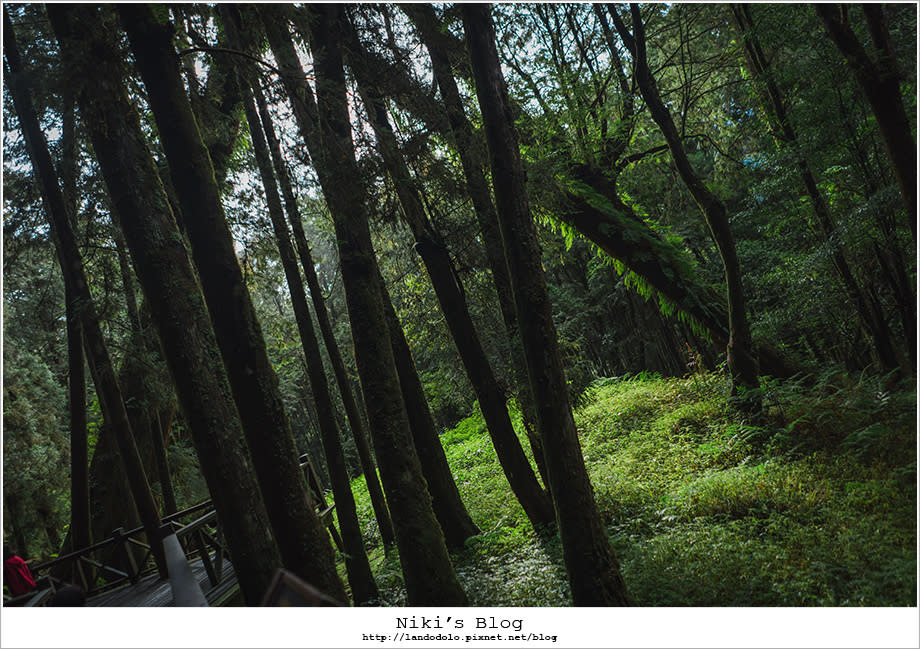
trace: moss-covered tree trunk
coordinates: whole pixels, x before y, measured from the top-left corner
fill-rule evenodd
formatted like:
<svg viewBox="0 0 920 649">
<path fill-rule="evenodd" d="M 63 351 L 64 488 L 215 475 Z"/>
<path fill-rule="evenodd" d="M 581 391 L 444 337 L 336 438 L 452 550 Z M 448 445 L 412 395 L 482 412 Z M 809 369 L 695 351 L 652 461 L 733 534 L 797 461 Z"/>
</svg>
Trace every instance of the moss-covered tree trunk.
<svg viewBox="0 0 920 649">
<path fill-rule="evenodd" d="M 554 523 L 552 501 L 540 485 L 514 431 L 507 408 L 504 390 L 494 375 L 469 312 L 461 283 L 447 249 L 425 212 L 418 189 L 400 152 L 379 92 L 361 68 L 360 53 L 352 51 L 357 58 L 355 69 L 359 89 L 376 136 L 377 146 L 402 206 L 403 216 L 414 236 L 415 246 L 426 268 L 446 322 L 476 395 L 501 466 L 514 493 L 532 524 L 539 530 Z"/>
<path fill-rule="evenodd" d="M 323 183 L 323 190 L 335 223 L 341 267 L 359 371 L 382 477 L 394 523 L 400 559 L 410 605 L 464 605 L 467 601 L 448 554 L 443 533 L 435 517 L 417 456 L 409 439 L 409 426 L 389 339 L 380 289 L 376 279 L 378 271 L 367 218 L 366 193 L 356 162 L 347 105 L 345 77 L 340 46 L 343 11 L 341 5 L 309 5 L 312 22 L 310 40 L 317 80 L 317 104 L 324 163 L 333 183 Z"/>
<path fill-rule="evenodd" d="M 232 237 L 226 222 L 210 157 L 202 140 L 182 81 L 178 56 L 172 44 L 172 26 L 157 19 L 151 6 L 126 4 L 118 6 L 142 77 L 145 83 L 189 239 L 216 336 L 271 523 L 285 566 L 337 600 L 345 600 L 345 591 L 336 572 L 331 544 L 314 510 L 300 467 L 290 426 L 278 389 L 277 378 L 269 361 L 263 337 L 234 250 Z"/>
<path fill-rule="evenodd" d="M 104 419 L 114 433 L 132 497 L 140 515 L 155 560 L 162 576 L 168 575 L 159 534 L 160 518 L 137 447 L 113 364 L 109 355 L 90 293 L 82 260 L 72 228 L 72 222 L 38 118 L 30 96 L 30 86 L 26 78 L 9 14 L 4 9 L 4 50 L 11 75 L 10 89 L 51 227 L 68 295 L 79 314 L 87 348 L 87 360 L 97 391 Z"/>
<path fill-rule="evenodd" d="M 83 333 L 80 321 L 79 302 L 67 283 L 65 289 L 65 300 L 68 353 L 68 398 L 70 429 L 71 473 L 71 522 L 69 530 L 74 540 L 75 547 L 87 547 L 92 544 L 89 480 L 89 456 L 87 422 L 86 386 Z M 78 198 L 76 188 L 77 168 L 76 113 L 75 100 L 71 92 L 64 99 L 65 110 L 62 121 L 60 173 L 62 194 L 72 227 L 76 229 L 75 217 Z"/>
<path fill-rule="evenodd" d="M 416 450 L 431 499 L 434 512 L 443 532 L 449 548 L 461 549 L 467 539 L 480 533 L 463 502 L 446 457 L 414 360 L 411 350 L 382 277 L 378 272 L 377 281 L 380 289 L 391 347 L 399 380 L 400 390 L 406 409 L 412 442 Z"/>
<path fill-rule="evenodd" d="M 259 486 L 253 474 L 240 423 L 206 306 L 133 106 L 124 87 L 122 57 L 98 9 L 88 5 L 48 5 L 48 13 L 75 83 L 79 85 L 78 102 L 116 213 L 120 220 L 139 280 L 144 290 L 196 447 L 200 465 L 227 538 L 236 573 L 246 601 L 251 604 L 259 602 L 281 560 L 272 534 Z"/>
<path fill-rule="evenodd" d="M 510 104 L 496 49 L 490 5 L 466 4 L 461 7 L 478 100 L 485 128 L 497 207 L 506 258 L 514 290 L 515 301 L 532 389 L 538 406 L 539 428 L 541 432 L 565 563 L 575 605 L 581 606 L 624 605 L 630 602 L 602 519 L 597 509 L 575 426 L 543 272 L 535 227 L 531 216 L 516 133 L 511 118 Z"/>
<path fill-rule="evenodd" d="M 335 415 L 335 410 L 330 393 L 321 356 L 295 255 L 286 224 L 280 197 L 277 192 L 268 152 L 257 113 L 248 89 L 244 88 L 244 106 L 259 170 L 265 190 L 269 212 L 298 327 L 315 404 L 321 439 L 324 449 L 336 506 L 337 517 L 342 536 L 347 574 L 355 604 L 361 604 L 377 599 L 378 593 L 366 554 Z"/>
</svg>

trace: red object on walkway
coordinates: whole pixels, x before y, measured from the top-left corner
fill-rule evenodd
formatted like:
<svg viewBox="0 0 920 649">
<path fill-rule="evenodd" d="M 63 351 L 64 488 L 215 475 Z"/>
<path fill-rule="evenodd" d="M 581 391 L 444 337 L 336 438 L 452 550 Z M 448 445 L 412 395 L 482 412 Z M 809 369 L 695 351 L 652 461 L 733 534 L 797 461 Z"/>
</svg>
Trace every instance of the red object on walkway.
<svg viewBox="0 0 920 649">
<path fill-rule="evenodd" d="M 3 579 L 4 586 L 8 586 L 13 596 L 21 595 L 30 591 L 35 587 L 36 583 L 26 562 L 21 558 L 14 555 L 4 560 Z"/>
</svg>

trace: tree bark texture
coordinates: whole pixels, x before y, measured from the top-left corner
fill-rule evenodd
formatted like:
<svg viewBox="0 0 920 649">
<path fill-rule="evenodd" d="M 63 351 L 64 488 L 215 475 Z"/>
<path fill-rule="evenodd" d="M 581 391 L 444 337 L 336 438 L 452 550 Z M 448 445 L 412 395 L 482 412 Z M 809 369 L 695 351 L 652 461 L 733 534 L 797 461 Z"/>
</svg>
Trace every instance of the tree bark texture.
<svg viewBox="0 0 920 649">
<path fill-rule="evenodd" d="M 11 75 L 10 88 L 28 151 L 41 192 L 52 231 L 67 291 L 78 310 L 88 351 L 87 360 L 96 388 L 105 421 L 114 432 L 132 496 L 139 512 L 161 576 L 167 576 L 166 566 L 159 535 L 160 517 L 149 486 L 130 424 L 121 391 L 92 300 L 80 254 L 72 227 L 72 222 L 38 118 L 30 97 L 30 86 L 25 74 L 9 14 L 4 10 L 4 50 Z M 54 27 L 60 38 L 61 30 L 56 22 Z"/>
<path fill-rule="evenodd" d="M 71 520 L 70 531 L 74 539 L 75 547 L 88 547 L 92 542 L 90 504 L 85 363 L 83 349 L 83 335 L 80 320 L 80 304 L 65 283 L 65 299 L 68 352 L 68 398 L 70 425 L 71 476 Z M 76 109 L 74 96 L 70 93 L 64 97 L 64 112 L 62 120 L 61 159 L 59 164 L 62 193 L 72 228 L 76 229 L 75 216 L 77 205 L 77 193 L 76 189 L 77 173 Z"/>
<path fill-rule="evenodd" d="M 377 281 L 380 288 L 390 343 L 399 380 L 400 392 L 406 408 L 412 443 L 418 456 L 436 517 L 444 534 L 447 547 L 460 550 L 467 539 L 480 533 L 464 504 L 446 458 L 411 350 L 382 277 L 378 272 Z"/>
<path fill-rule="evenodd" d="M 517 137 L 513 124 L 508 96 L 497 53 L 490 5 L 464 4 L 461 8 L 478 99 L 485 127 L 497 207 L 506 258 L 514 290 L 515 300 L 533 393 L 538 406 L 539 428 L 542 434 L 550 483 L 568 576 L 575 604 L 579 606 L 627 605 L 629 598 L 603 522 L 596 506 L 575 426 L 544 277 L 535 227 L 531 217 Z"/>
<path fill-rule="evenodd" d="M 80 84 L 78 101 L 116 213 L 120 219 L 134 265 L 148 301 L 192 435 L 203 472 L 228 541 L 238 579 L 246 601 L 252 604 L 259 602 L 281 560 L 273 538 L 258 484 L 253 474 L 238 415 L 201 291 L 171 212 L 136 113 L 124 88 L 122 58 L 96 9 L 86 5 L 49 5 L 48 13 L 73 76 Z"/>
<path fill-rule="evenodd" d="M 67 305 L 68 368 L 68 389 L 69 393 L 71 469 L 71 526 L 75 547 L 87 547 L 92 544 L 92 538 L 90 525 L 89 468 L 86 409 L 86 387 L 82 329 L 78 313 L 80 308 L 71 292 L 70 288 L 65 286 L 65 298 Z"/>
<path fill-rule="evenodd" d="M 423 3 L 402 5 L 402 9 L 413 20 L 422 41 L 429 53 L 435 79 L 439 87 L 455 150 L 460 158 L 469 194 L 481 232 L 510 346 L 511 368 L 515 384 L 515 397 L 521 409 L 524 427 L 544 485 L 548 485 L 542 441 L 536 427 L 536 408 L 527 378 L 526 362 L 521 344 L 510 279 L 501 244 L 501 236 L 491 194 L 483 170 L 486 164 L 486 155 L 482 141 L 474 132 L 465 113 L 446 47 L 442 42 L 443 32 L 431 6 Z"/>
<path fill-rule="evenodd" d="M 380 293 L 388 325 L 383 341 L 390 341 L 399 377 L 398 385 L 408 417 L 412 443 L 420 461 L 436 517 L 440 524 L 449 547 L 461 547 L 466 538 L 479 533 L 462 502 L 437 434 L 425 396 L 400 325 L 387 295 Z M 327 199 L 348 185 L 339 180 L 335 168 L 325 161 L 326 152 L 320 139 L 318 111 L 310 88 L 295 52 L 284 13 L 277 8 L 271 10 L 263 9 L 263 17 L 269 42 L 282 74 L 282 78 L 300 131 Z M 380 448 L 375 440 L 375 448 L 385 489 L 387 488 Z M 362 386 L 372 428 L 375 423 L 370 415 L 371 405 L 362 378 Z M 391 505 L 390 511 L 396 528 L 396 515 Z M 379 274 L 372 251 L 374 273 Z M 353 340 L 356 323 L 351 321 Z"/>
<path fill-rule="evenodd" d="M 345 591 L 336 572 L 331 544 L 315 512 L 300 468 L 296 448 L 261 331 L 234 250 L 232 237 L 225 219 L 212 163 L 202 140 L 182 81 L 178 56 L 172 44 L 172 25 L 159 22 L 149 6 L 127 4 L 118 6 L 149 98 L 169 166 L 171 179 L 178 198 L 209 311 L 271 524 L 285 566 L 335 599 L 345 600 Z"/>
<path fill-rule="evenodd" d="M 176 406 L 172 380 L 168 369 L 160 356 L 160 343 L 149 322 L 149 313 L 142 308 L 142 328 L 131 337 L 117 374 L 129 421 L 148 482 L 153 483 L 162 479 L 155 463 L 156 436 L 163 434 L 173 420 Z M 104 423 L 99 429 L 97 442 L 88 467 L 91 536 L 97 540 L 108 538 L 116 528 L 132 529 L 141 523 L 137 509 L 132 499 L 125 499 L 124 494 L 130 491 L 112 428 Z M 123 552 L 115 548 L 102 550 L 97 557 L 103 563 L 124 570 L 127 566 Z M 68 530 L 63 547 L 63 552 L 82 547 L 74 544 L 72 530 Z M 164 490 L 163 514 L 169 513 L 170 502 Z M 132 554 L 138 562 L 142 559 L 138 548 Z M 55 573 L 62 579 L 66 575 Z"/>
<path fill-rule="evenodd" d="M 398 548 L 410 605 L 464 605 L 467 601 L 448 554 L 443 534 L 434 515 L 418 459 L 410 442 L 408 420 L 402 398 L 385 320 L 380 288 L 376 280 L 378 272 L 370 235 L 365 202 L 366 194 L 356 164 L 347 107 L 344 69 L 340 47 L 340 26 L 344 18 L 341 5 L 309 5 L 312 20 L 310 40 L 317 80 L 317 101 L 324 159 L 333 183 L 323 182 L 323 190 L 335 223 L 341 266 L 358 365 L 382 477 L 395 527 Z"/>
</svg>

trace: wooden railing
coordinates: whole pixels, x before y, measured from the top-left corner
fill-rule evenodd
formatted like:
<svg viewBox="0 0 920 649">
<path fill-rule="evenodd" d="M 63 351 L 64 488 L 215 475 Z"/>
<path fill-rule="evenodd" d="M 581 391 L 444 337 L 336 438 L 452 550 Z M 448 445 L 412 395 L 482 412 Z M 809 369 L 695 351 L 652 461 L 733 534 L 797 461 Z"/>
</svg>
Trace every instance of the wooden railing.
<svg viewBox="0 0 920 649">
<path fill-rule="evenodd" d="M 141 578 L 156 571 L 149 542 L 142 540 L 145 531 L 142 526 L 126 531 L 122 528 L 114 530 L 111 537 L 88 546 L 68 553 L 33 567 L 32 571 L 38 582 L 38 588 L 30 594 L 34 597 L 21 596 L 8 601 L 7 605 L 15 605 L 25 599 L 25 605 L 41 605 L 64 581 L 52 575 L 58 567 L 69 565 L 73 583 L 79 586 L 90 596 L 116 588 L 128 583 L 135 583 Z M 181 532 L 183 537 L 190 536 L 194 530 L 200 530 L 195 542 L 195 552 L 204 546 L 201 528 L 206 521 L 217 519 L 210 499 L 184 510 L 166 516 L 163 520 L 166 533 L 176 531 L 177 535 L 188 526 L 195 525 L 188 532 Z M 208 509 L 212 510 L 188 525 L 183 525 L 180 521 Z M 118 559 L 118 566 L 103 562 L 100 558 L 107 554 Z M 28 602 L 40 593 L 48 596 L 33 603 Z M 139 557 L 133 552 L 134 547 L 141 550 Z"/>
<path fill-rule="evenodd" d="M 126 531 L 121 528 L 115 530 L 110 538 L 60 556 L 31 568 L 38 583 L 37 588 L 31 592 L 5 601 L 5 605 L 42 606 L 65 581 L 51 575 L 60 567 L 69 564 L 73 582 L 84 590 L 88 597 L 102 593 L 139 580 L 157 570 L 149 543 L 142 540 L 145 531 L 142 526 Z M 228 551 L 211 499 L 164 517 L 157 542 L 174 533 L 185 554 L 186 561 L 201 560 L 211 586 L 217 586 L 222 580 Z M 330 515 L 335 506 L 327 504 L 319 478 L 308 456 L 303 454 L 300 460 L 318 515 L 328 529 L 337 547 L 342 551 L 342 542 Z M 100 559 L 112 550 L 111 556 L 118 557 L 121 565 L 115 566 Z M 133 551 L 133 547 L 141 549 L 140 560 Z M 186 523 L 181 522 L 195 515 L 199 515 Z"/>
</svg>

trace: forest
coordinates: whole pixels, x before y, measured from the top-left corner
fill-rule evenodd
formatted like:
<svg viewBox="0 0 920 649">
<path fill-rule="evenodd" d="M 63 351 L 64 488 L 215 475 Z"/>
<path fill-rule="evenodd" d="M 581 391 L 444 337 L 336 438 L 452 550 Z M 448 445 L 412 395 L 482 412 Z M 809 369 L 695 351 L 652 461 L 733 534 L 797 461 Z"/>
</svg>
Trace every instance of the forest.
<svg viewBox="0 0 920 649">
<path fill-rule="evenodd" d="M 228 561 L 236 590 L 202 595 L 213 605 L 259 606 L 281 568 L 337 605 L 385 607 L 810 606 L 911 607 L 917 605 L 917 287 L 916 4 L 900 4 L 389 4 L 3 4 L 3 540 L 46 584 L 78 583 L 92 601 L 147 576 L 164 583 L 173 571 L 172 534 L 216 585 Z"/>
</svg>

